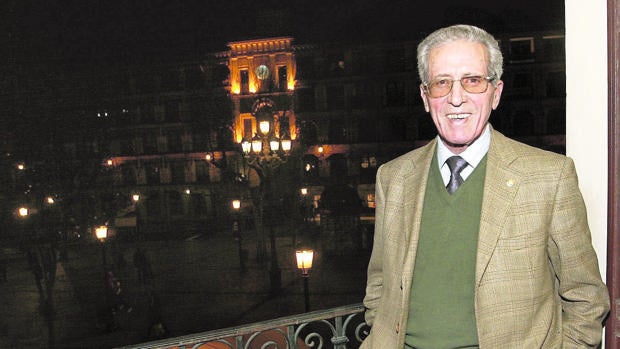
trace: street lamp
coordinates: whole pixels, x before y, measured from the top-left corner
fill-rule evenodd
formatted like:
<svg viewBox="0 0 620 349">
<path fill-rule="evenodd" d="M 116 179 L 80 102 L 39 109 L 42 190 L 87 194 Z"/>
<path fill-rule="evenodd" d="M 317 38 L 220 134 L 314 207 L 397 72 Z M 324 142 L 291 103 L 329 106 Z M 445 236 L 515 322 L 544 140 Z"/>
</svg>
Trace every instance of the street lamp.
<svg viewBox="0 0 620 349">
<path fill-rule="evenodd" d="M 233 238 L 237 241 L 238 249 L 239 260 L 241 272 L 246 272 L 245 265 L 245 260 L 243 251 L 242 246 L 242 241 L 241 228 L 239 218 L 239 214 L 241 206 L 241 201 L 238 199 L 234 199 L 231 204 L 234 211 L 234 219 L 232 229 Z"/>
<path fill-rule="evenodd" d="M 264 166 L 264 164 L 272 161 L 285 162 L 289 154 L 292 147 L 292 142 L 285 131 L 283 134 L 276 134 L 271 124 L 273 120 L 273 116 L 262 113 L 258 122 L 258 131 L 252 139 L 244 139 L 241 144 L 243 154 L 250 165 L 255 165 Z"/>
<path fill-rule="evenodd" d="M 308 280 L 309 272 L 312 267 L 314 251 L 310 249 L 308 250 L 300 250 L 296 251 L 297 268 L 302 272 L 302 277 L 304 281 L 304 290 L 305 310 L 307 313 L 310 309 L 309 287 Z"/>
<path fill-rule="evenodd" d="M 134 210 L 136 222 L 135 223 L 135 232 L 136 238 L 140 238 L 140 221 L 139 202 L 141 198 L 141 197 L 139 193 L 136 193 L 132 194 L 132 200 L 134 204 Z"/>
<path fill-rule="evenodd" d="M 105 275 L 106 269 L 106 258 L 105 247 L 104 243 L 106 238 L 107 238 L 108 230 L 107 226 L 103 225 L 102 225 L 95 228 L 95 234 L 97 239 L 101 242 L 102 260 L 104 272 Z"/>
<path fill-rule="evenodd" d="M 265 192 L 273 193 L 275 188 L 271 184 L 276 169 L 288 160 L 292 146 L 292 142 L 286 130 L 279 131 L 279 118 L 275 118 L 270 109 L 256 112 L 257 126 L 258 131 L 252 139 L 246 139 L 240 144 L 243 152 L 243 160 L 246 165 L 255 170 L 260 180 L 257 191 L 252 192 L 254 202 L 257 208 L 256 220 L 257 242 L 257 260 L 263 260 L 265 256 L 264 212 L 266 207 L 270 221 L 269 225 L 270 233 L 270 282 L 272 294 L 278 294 L 281 290 L 281 271 L 278 264 L 276 240 L 273 220 L 275 211 L 272 204 L 265 207 Z"/>
<path fill-rule="evenodd" d="M 19 207 L 18 210 L 18 215 L 23 218 L 24 217 L 28 216 L 29 212 L 29 209 L 26 207 Z"/>
</svg>

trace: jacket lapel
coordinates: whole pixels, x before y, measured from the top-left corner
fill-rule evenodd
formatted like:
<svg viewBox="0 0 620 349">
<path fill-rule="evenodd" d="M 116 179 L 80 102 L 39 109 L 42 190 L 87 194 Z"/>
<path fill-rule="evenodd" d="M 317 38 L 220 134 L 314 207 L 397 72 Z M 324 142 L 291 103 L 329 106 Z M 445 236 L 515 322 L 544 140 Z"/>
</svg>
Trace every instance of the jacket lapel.
<svg viewBox="0 0 620 349">
<path fill-rule="evenodd" d="M 478 247 L 476 267 L 476 283 L 478 287 L 496 246 L 500 233 L 504 229 L 507 213 L 513 202 L 521 181 L 521 175 L 511 167 L 512 162 L 518 157 L 512 152 L 505 136 L 496 131 L 492 131 L 491 143 L 487 157 L 487 169 L 484 187 L 478 242 Z"/>
<path fill-rule="evenodd" d="M 405 216 L 403 222 L 406 235 L 402 248 L 406 250 L 404 254 L 403 269 L 402 275 L 403 285 L 407 291 L 404 300 L 408 301 L 408 296 L 412 278 L 416 255 L 420 229 L 423 205 L 428 178 L 428 172 L 435 154 L 436 144 L 436 138 L 421 149 L 423 151 L 416 153 L 418 157 L 410 157 L 411 167 L 407 166 L 410 170 L 403 175 L 404 184 L 403 199 Z M 425 173 L 418 173 L 422 171 Z"/>
</svg>

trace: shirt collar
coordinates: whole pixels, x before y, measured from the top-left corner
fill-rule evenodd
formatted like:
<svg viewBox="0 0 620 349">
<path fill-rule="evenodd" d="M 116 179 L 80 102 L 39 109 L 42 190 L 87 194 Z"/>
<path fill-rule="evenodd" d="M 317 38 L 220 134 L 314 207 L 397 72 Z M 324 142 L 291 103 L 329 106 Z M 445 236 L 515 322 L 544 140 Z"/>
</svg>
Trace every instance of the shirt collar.
<svg viewBox="0 0 620 349">
<path fill-rule="evenodd" d="M 491 137 L 490 126 L 488 123 L 480 137 L 467 147 L 468 148 L 459 155 L 468 162 L 468 165 L 474 168 L 479 164 L 489 150 Z M 449 157 L 456 155 L 447 148 L 439 136 L 438 137 L 437 147 L 438 163 L 441 168 Z"/>
</svg>

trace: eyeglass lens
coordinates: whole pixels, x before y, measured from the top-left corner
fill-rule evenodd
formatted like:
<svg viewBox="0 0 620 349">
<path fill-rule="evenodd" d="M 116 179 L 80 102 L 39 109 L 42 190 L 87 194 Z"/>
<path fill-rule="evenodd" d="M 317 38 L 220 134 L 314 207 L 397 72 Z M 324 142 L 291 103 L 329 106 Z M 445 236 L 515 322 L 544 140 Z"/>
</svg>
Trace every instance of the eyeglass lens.
<svg viewBox="0 0 620 349">
<path fill-rule="evenodd" d="M 476 94 L 483 93 L 488 89 L 489 78 L 478 76 L 468 76 L 457 80 L 444 78 L 435 80 L 431 82 L 428 86 L 429 93 L 431 97 L 436 98 L 443 97 L 449 94 L 452 89 L 454 81 L 459 81 L 464 90 L 470 93 L 474 93 Z"/>
</svg>

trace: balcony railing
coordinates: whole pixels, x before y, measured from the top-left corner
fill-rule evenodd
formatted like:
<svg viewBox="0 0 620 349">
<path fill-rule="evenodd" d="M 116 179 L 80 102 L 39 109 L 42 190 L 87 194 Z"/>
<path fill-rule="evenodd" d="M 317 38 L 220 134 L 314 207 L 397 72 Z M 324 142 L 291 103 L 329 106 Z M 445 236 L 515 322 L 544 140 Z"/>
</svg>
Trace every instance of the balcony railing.
<svg viewBox="0 0 620 349">
<path fill-rule="evenodd" d="M 192 349 L 196 348 L 205 349 L 252 349 L 256 348 L 285 349 L 329 349 L 347 349 L 358 348 L 363 340 L 369 333 L 369 329 L 364 320 L 364 307 L 360 304 L 346 306 L 311 312 L 240 326 L 155 341 L 124 347 L 128 349 Z"/>
</svg>

